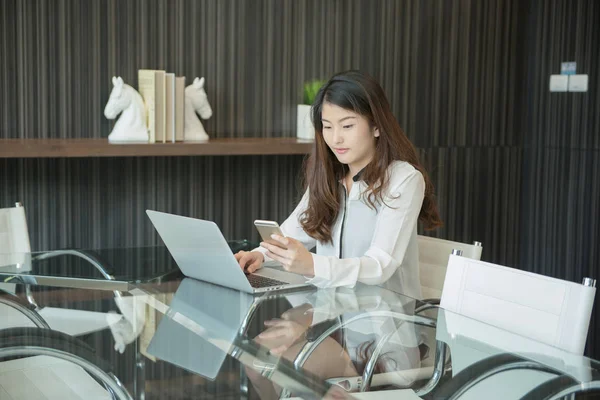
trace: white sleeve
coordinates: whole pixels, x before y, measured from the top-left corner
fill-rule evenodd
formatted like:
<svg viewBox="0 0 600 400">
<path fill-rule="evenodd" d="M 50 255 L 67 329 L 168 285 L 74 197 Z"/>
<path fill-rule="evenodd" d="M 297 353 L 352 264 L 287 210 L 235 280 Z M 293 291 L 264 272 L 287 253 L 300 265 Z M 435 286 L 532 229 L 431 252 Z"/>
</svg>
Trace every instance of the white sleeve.
<svg viewBox="0 0 600 400">
<path fill-rule="evenodd" d="M 293 238 L 301 242 L 306 249 L 310 251 L 314 247 L 316 246 L 316 240 L 308 235 L 304 230 L 300 222 L 303 212 L 307 209 L 308 205 L 309 191 L 307 190 L 304 194 L 301 200 L 292 213 L 281 225 L 281 229 L 284 236 Z M 267 250 L 264 248 L 259 246 L 251 251 L 258 251 L 264 254 L 265 262 L 272 261 L 272 259 L 266 255 Z"/>
<path fill-rule="evenodd" d="M 424 196 L 425 184 L 422 174 L 415 170 L 404 179 L 389 188 L 390 196 L 386 196 L 385 201 L 378 215 L 373 237 L 369 248 L 365 254 L 361 257 L 340 259 L 336 257 L 313 254 L 315 277 L 308 281 L 319 288 L 343 286 L 354 287 L 357 281 L 367 284 L 378 285 L 388 280 L 402 263 L 414 228 L 419 216 Z"/>
</svg>

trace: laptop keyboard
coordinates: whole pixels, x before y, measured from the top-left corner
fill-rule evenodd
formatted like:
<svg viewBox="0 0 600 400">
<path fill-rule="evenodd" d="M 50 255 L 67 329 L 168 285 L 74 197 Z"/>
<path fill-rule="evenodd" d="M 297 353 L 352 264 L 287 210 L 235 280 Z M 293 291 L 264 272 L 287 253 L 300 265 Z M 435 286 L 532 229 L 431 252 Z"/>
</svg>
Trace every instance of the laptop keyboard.
<svg viewBox="0 0 600 400">
<path fill-rule="evenodd" d="M 269 287 L 274 286 L 285 285 L 289 283 L 285 282 L 256 275 L 252 274 L 245 275 L 250 283 L 252 287 L 257 288 Z"/>
</svg>

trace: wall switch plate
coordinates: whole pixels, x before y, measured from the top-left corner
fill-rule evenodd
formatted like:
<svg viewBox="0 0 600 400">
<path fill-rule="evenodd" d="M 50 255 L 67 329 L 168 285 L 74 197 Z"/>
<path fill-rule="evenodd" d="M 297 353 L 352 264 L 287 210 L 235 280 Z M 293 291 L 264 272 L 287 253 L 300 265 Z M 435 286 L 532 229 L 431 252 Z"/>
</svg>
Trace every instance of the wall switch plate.
<svg viewBox="0 0 600 400">
<path fill-rule="evenodd" d="M 567 75 L 551 75 L 550 78 L 549 86 L 549 90 L 552 92 L 566 92 L 568 87 L 568 82 L 569 76 Z"/>
<path fill-rule="evenodd" d="M 588 77 L 587 73 L 582 75 L 570 75 L 569 78 L 568 90 L 571 92 L 587 92 L 588 88 Z"/>
</svg>

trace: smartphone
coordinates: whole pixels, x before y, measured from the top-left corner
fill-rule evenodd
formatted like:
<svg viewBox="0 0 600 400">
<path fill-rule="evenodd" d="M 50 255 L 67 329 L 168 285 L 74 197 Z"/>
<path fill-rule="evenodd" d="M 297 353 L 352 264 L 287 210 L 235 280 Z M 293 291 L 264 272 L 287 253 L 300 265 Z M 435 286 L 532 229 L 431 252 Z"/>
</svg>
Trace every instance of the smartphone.
<svg viewBox="0 0 600 400">
<path fill-rule="evenodd" d="M 255 220 L 254 223 L 263 241 L 272 240 L 271 235 L 276 234 L 280 236 L 285 237 L 281 230 L 277 222 L 273 221 L 263 220 Z"/>
</svg>

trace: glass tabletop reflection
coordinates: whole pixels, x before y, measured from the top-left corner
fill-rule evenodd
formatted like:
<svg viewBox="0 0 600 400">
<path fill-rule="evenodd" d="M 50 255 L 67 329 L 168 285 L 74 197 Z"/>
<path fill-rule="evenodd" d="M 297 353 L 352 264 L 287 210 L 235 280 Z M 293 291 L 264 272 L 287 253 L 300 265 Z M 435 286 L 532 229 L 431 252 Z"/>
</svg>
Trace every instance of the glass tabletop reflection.
<svg viewBox="0 0 600 400">
<path fill-rule="evenodd" d="M 82 398 L 186 399 L 190 398 L 247 399 L 302 398 L 386 398 L 417 399 L 458 398 L 537 399 L 598 389 L 600 367 L 597 362 L 441 309 L 437 306 L 376 286 L 358 284 L 352 288 L 307 288 L 252 295 L 186 277 L 180 274 L 167 253 L 159 248 L 97 250 L 92 254 L 109 267 L 111 276 L 129 283 L 124 290 L 25 284 L 23 280 L 11 279 L 0 284 L 0 398 L 17 387 L 25 398 L 36 397 L 39 386 L 63 399 L 66 392 Z M 77 268 L 88 268 L 89 260 L 79 261 L 80 255 L 62 254 L 74 264 L 53 263 L 55 259 L 33 259 L 31 271 L 22 274 L 77 274 Z M 83 279 L 106 280 L 99 270 L 80 274 Z M 19 274 L 4 272 L 8 278 Z M 31 379 L 40 381 L 32 386 Z"/>
<path fill-rule="evenodd" d="M 363 392 L 400 396 L 404 398 L 514 398 L 535 399 L 544 394 L 575 393 L 582 388 L 589 390 L 597 387 L 600 369 L 597 362 L 453 313 L 377 286 L 357 285 L 353 288 L 302 290 L 254 296 L 185 277 L 176 289 L 165 296 L 156 285 L 136 288 L 131 293 L 155 311 L 161 321 L 146 350 L 152 356 L 211 380 L 219 377 L 227 359 L 239 362 L 240 394 L 253 394 L 256 398 L 319 397 L 335 389 L 346 395 L 360 398 Z"/>
</svg>

